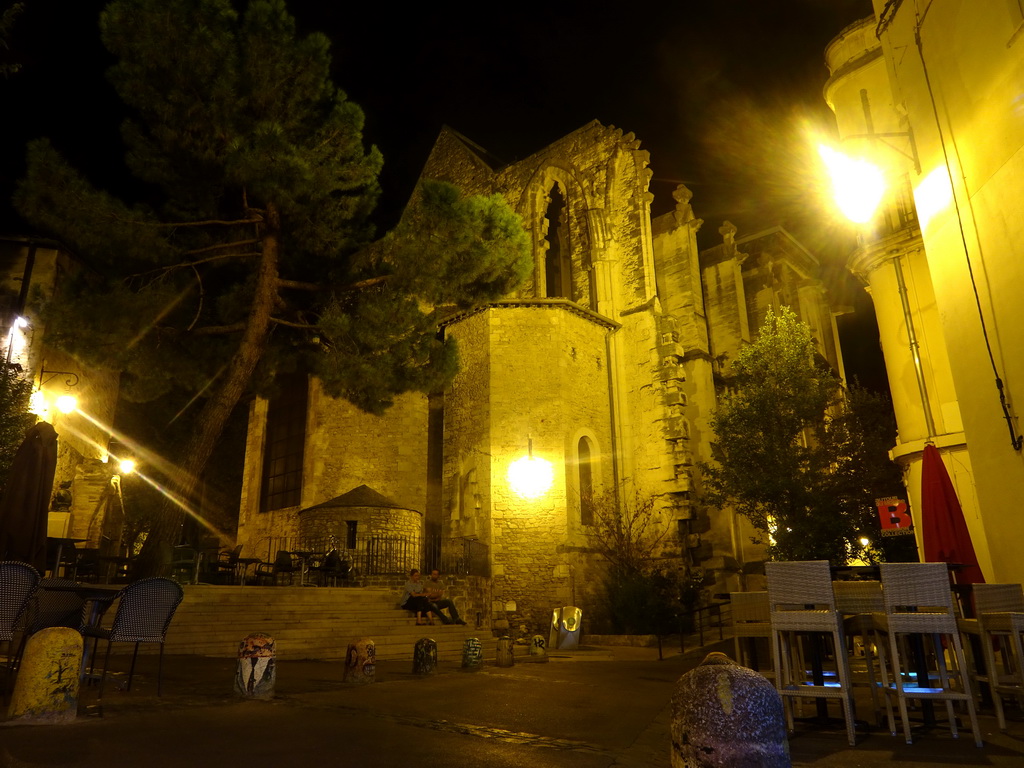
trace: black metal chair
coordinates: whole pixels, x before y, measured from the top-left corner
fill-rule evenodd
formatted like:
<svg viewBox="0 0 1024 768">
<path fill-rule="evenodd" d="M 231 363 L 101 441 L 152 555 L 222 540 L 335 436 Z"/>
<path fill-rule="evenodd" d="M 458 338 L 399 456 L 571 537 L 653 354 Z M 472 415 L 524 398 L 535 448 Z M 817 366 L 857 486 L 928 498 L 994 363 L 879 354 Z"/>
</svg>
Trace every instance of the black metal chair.
<svg viewBox="0 0 1024 768">
<path fill-rule="evenodd" d="M 74 587 L 78 584 L 71 579 L 53 578 L 42 578 L 38 584 L 38 588 L 30 599 L 25 614 L 26 618 L 24 630 L 14 659 L 15 667 L 19 667 L 29 637 L 42 629 L 54 627 L 64 627 L 80 630 L 83 625 L 83 614 L 85 602 L 81 596 L 70 591 L 55 591 L 47 588 L 52 587 Z"/>
<path fill-rule="evenodd" d="M 201 559 L 201 553 L 193 546 L 183 545 L 173 547 L 170 568 L 170 576 L 176 581 L 183 584 L 198 584 Z"/>
<path fill-rule="evenodd" d="M 285 575 L 289 586 L 293 583 L 293 575 L 296 569 L 292 554 L 284 550 L 279 550 L 273 563 L 267 563 L 263 562 L 256 565 L 256 582 L 260 584 L 269 581 L 271 585 L 280 585 Z"/>
<path fill-rule="evenodd" d="M 167 578 L 157 577 L 139 580 L 127 586 L 119 592 L 116 599 L 120 601 L 110 629 L 100 627 L 83 627 L 82 633 L 85 637 L 94 639 L 91 672 L 95 664 L 96 646 L 100 638 L 108 641 L 98 696 L 101 700 L 109 663 L 111 647 L 114 642 L 135 643 L 126 691 L 131 689 L 139 643 L 160 643 L 160 649 L 157 686 L 157 695 L 161 696 L 162 667 L 165 637 L 174 614 L 184 595 L 182 587 L 176 582 Z"/>
<path fill-rule="evenodd" d="M 243 545 L 239 544 L 231 550 L 224 550 L 218 553 L 217 559 L 210 563 L 213 573 L 215 577 L 225 574 L 226 584 L 234 584 L 237 580 L 237 576 L 239 559 Z"/>
<path fill-rule="evenodd" d="M 0 565 L 0 642 L 7 642 L 7 678 L 4 689 L 4 701 L 6 701 L 6 693 L 10 686 L 11 675 L 14 665 L 14 659 L 12 655 L 14 633 L 39 583 L 40 575 L 30 564 L 16 561 L 2 561 Z"/>
<path fill-rule="evenodd" d="M 336 586 L 339 579 L 343 581 L 347 580 L 350 572 L 350 565 L 348 561 L 341 558 L 340 554 L 336 549 L 332 549 L 325 556 L 322 563 L 314 569 L 319 573 L 321 585 L 325 586 L 330 582 L 332 586 Z"/>
</svg>

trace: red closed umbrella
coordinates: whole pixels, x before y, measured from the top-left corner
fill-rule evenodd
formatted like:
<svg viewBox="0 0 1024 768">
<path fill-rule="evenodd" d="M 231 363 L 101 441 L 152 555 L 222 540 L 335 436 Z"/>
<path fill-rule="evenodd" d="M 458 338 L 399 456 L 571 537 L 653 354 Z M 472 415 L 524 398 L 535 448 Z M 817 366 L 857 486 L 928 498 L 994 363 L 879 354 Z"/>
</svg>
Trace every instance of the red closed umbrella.
<svg viewBox="0 0 1024 768">
<path fill-rule="evenodd" d="M 929 444 L 924 447 L 922 469 L 921 522 L 925 562 L 942 562 L 964 566 L 956 572 L 956 580 L 960 583 L 984 583 L 985 579 L 980 569 L 960 503 L 939 452 L 934 445 Z"/>
<path fill-rule="evenodd" d="M 43 573 L 46 563 L 47 523 L 57 458 L 57 433 L 48 422 L 39 422 L 29 429 L 13 460 L 0 506 L 0 559 L 15 560 L 28 563 Z"/>
</svg>

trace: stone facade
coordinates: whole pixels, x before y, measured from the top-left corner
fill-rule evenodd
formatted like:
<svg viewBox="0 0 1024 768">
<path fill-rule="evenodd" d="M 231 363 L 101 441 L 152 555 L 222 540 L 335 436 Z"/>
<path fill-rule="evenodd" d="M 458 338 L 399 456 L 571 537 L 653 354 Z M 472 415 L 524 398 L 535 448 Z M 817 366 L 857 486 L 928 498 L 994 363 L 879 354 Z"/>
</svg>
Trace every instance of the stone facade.
<svg viewBox="0 0 1024 768">
<path fill-rule="evenodd" d="M 50 300 L 63 279 L 81 266 L 56 242 L 23 238 L 0 238 L 0 319 L 4 341 L 2 363 L 17 367 L 33 381 L 39 419 L 51 422 L 58 434 L 58 455 L 50 517 L 51 533 L 84 540 L 78 547 L 98 549 L 104 554 L 119 554 L 123 522 L 123 508 L 119 494 L 120 479 L 116 462 L 107 462 L 119 382 L 118 374 L 80 365 L 74 358 L 46 344 L 46 329 L 38 312 L 40 302 Z M 65 415 L 54 407 L 54 400 L 65 394 L 77 397 L 79 410 Z M 24 328 L 13 324 L 18 316 L 27 319 Z"/>
<path fill-rule="evenodd" d="M 652 498 L 657 523 L 666 531 L 663 555 L 706 567 L 720 590 L 729 588 L 743 561 L 761 559 L 749 543 L 749 532 L 730 510 L 708 510 L 700 504 L 696 462 L 712 458 L 709 418 L 716 404 L 715 365 L 734 356 L 771 305 L 790 303 L 815 327 L 824 356 L 842 370 L 826 296 L 816 278 L 817 261 L 782 229 L 736 242 L 734 229 L 725 228 L 723 245 L 702 256 L 695 238 L 702 221 L 694 216 L 686 187 L 676 189 L 674 211 L 652 219 L 649 157 L 634 136 L 594 121 L 522 161 L 501 166 L 476 144 L 444 128 L 425 166 L 423 177 L 451 181 L 468 193 L 501 193 L 521 216 L 533 246 L 534 272 L 513 296 L 448 318 L 442 331 L 458 343 L 462 368 L 448 389 L 429 398 L 406 396 L 383 418 L 368 416 L 319 394 L 316 382 L 311 383 L 301 505 L 310 506 L 363 482 L 410 508 L 424 511 L 428 530 L 440 532 L 449 549 L 457 552 L 468 539 L 488 547 L 491 619 L 523 635 L 546 631 L 554 606 L 581 605 L 585 618 L 600 613 L 602 571 L 587 490 L 610 499 Z M 253 404 L 239 536 L 251 540 L 295 530 L 297 508 L 258 512 L 266 403 Z M 551 486 L 537 499 L 515 493 L 508 479 L 509 464 L 528 455 L 551 464 Z"/>
</svg>

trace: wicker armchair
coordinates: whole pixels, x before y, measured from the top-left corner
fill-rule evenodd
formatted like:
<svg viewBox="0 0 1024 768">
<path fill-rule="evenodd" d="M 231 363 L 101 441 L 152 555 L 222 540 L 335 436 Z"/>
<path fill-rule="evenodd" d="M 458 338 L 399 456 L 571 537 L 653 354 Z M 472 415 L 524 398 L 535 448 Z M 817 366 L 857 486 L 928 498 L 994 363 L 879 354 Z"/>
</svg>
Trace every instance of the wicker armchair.
<svg viewBox="0 0 1024 768">
<path fill-rule="evenodd" d="M 1024 590 L 1020 584 L 976 584 L 973 588 L 976 615 L 981 637 L 988 682 L 991 690 L 1000 730 L 1006 731 L 1006 724 L 1001 694 L 1010 694 L 1024 701 L 1024 644 Z M 998 640 L 1000 666 L 998 666 L 993 642 Z"/>
<path fill-rule="evenodd" d="M 94 638 L 91 672 L 94 667 L 96 646 L 100 638 L 108 641 L 98 696 L 101 700 L 108 667 L 111 647 L 114 642 L 135 643 L 127 686 L 130 691 L 140 643 L 160 643 L 160 653 L 157 684 L 157 696 L 161 695 L 162 667 L 165 636 L 174 614 L 184 595 L 182 587 L 176 582 L 168 578 L 158 577 L 139 580 L 127 586 L 118 593 L 119 604 L 110 629 L 88 626 L 81 629 L 85 638 Z"/>
<path fill-rule="evenodd" d="M 842 707 L 849 744 L 853 746 L 856 742 L 854 707 L 844 632 L 840 615 L 836 608 L 829 561 L 765 563 L 769 601 L 776 688 L 784 702 L 789 730 L 793 730 L 792 699 L 803 697 L 839 701 Z M 823 669 L 810 675 L 802 667 L 796 670 L 792 661 L 799 634 L 808 633 L 831 640 L 835 668 L 827 673 Z M 815 665 L 824 665 L 825 653 L 816 654 L 812 645 L 812 660 Z M 830 674 L 835 677 L 826 682 Z"/>
<path fill-rule="evenodd" d="M 878 688 L 880 683 L 875 674 L 877 659 L 880 664 L 883 657 L 878 655 L 877 650 L 879 639 L 874 616 L 885 612 L 881 581 L 863 580 L 865 581 L 834 581 L 833 586 L 837 609 L 843 616 L 843 627 L 848 641 L 852 646 L 856 637 L 860 638 L 864 658 L 866 682 L 862 684 L 869 686 L 876 724 L 881 724 L 881 711 Z M 891 709 L 891 703 L 887 697 L 884 699 L 887 709 Z M 855 648 L 851 647 L 851 656 L 855 656 Z M 858 685 L 857 678 L 854 676 L 854 685 Z"/>
<path fill-rule="evenodd" d="M 735 643 L 735 657 L 738 663 L 758 671 L 758 664 L 756 643 L 759 638 L 770 639 L 772 636 L 768 595 L 766 591 L 730 593 L 730 606 L 732 618 L 732 626 Z M 742 643 L 745 638 L 749 643 Z"/>
<path fill-rule="evenodd" d="M 890 661 L 894 686 L 890 685 L 884 662 L 882 666 L 883 687 L 887 695 L 897 697 L 906 743 L 913 743 L 907 704 L 908 699 L 945 701 L 951 733 L 955 738 L 958 734 L 953 704 L 958 701 L 966 705 L 977 747 L 982 746 L 968 669 L 957 623 L 957 618 L 946 563 L 883 563 L 881 567 L 885 613 L 878 617 L 876 628 L 888 633 Z M 920 635 L 922 640 L 913 654 L 902 647 L 901 638 Z M 942 638 L 947 638 L 951 666 L 946 663 L 946 651 Z M 895 735 L 895 725 L 890 714 L 890 729 Z M 932 653 L 928 655 L 926 645 L 931 642 Z M 935 666 L 934 674 L 929 668 L 931 663 Z M 926 673 L 928 680 L 920 679 Z"/>
<path fill-rule="evenodd" d="M 16 561 L 2 561 L 0 565 L 0 643 L 7 642 L 7 677 L 4 690 L 4 701 L 9 687 L 14 662 L 12 651 L 15 630 L 27 608 L 40 580 L 40 575 L 31 565 Z"/>
</svg>

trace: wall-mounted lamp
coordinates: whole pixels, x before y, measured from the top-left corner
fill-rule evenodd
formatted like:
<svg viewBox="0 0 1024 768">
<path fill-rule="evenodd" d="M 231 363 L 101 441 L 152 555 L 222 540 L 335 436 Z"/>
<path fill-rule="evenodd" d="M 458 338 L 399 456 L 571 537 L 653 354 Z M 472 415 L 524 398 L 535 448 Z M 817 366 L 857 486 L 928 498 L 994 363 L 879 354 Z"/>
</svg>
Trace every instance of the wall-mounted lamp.
<svg viewBox="0 0 1024 768">
<path fill-rule="evenodd" d="M 528 455 L 520 458 L 510 464 L 507 476 L 509 484 L 514 493 L 524 498 L 531 499 L 539 498 L 549 490 L 553 482 L 553 467 L 547 460 L 532 456 L 532 436 L 528 440 Z"/>
<path fill-rule="evenodd" d="M 78 385 L 80 379 L 78 374 L 74 372 L 49 370 L 45 370 L 45 360 L 40 364 L 39 379 L 39 387 L 40 389 L 57 376 L 65 376 L 65 386 L 69 388 Z"/>
</svg>

